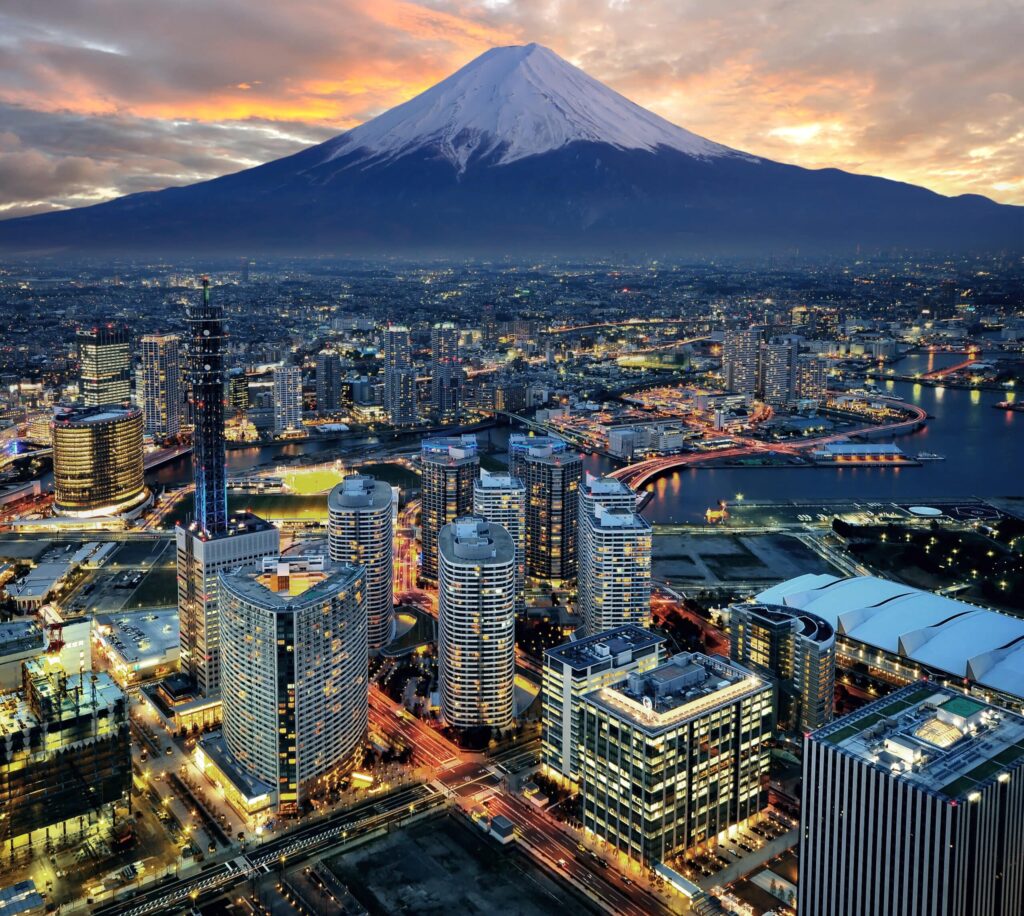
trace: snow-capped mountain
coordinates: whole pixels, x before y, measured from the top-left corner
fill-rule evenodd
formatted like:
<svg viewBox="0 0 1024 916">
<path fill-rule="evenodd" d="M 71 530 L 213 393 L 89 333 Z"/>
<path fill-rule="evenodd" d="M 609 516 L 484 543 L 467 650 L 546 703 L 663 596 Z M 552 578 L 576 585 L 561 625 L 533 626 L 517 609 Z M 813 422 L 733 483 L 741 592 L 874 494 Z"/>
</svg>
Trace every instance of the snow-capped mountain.
<svg viewBox="0 0 1024 916">
<path fill-rule="evenodd" d="M 694 134 L 638 106 L 538 44 L 491 49 L 427 91 L 331 141 L 327 145 L 328 160 L 359 149 L 384 161 L 426 146 L 435 147 L 442 156 L 463 171 L 471 158 L 494 154 L 493 164 L 499 165 L 560 149 L 576 141 L 605 143 L 619 149 L 655 151 L 662 147 L 700 158 L 742 154 Z"/>
<path fill-rule="evenodd" d="M 807 170 L 748 155 L 690 133 L 641 108 L 541 46 L 493 48 L 424 93 L 335 138 L 291 156 L 200 184 L 129 196 L 87 208 L 0 222 L 0 251 L 190 254 L 530 254 L 756 254 L 798 248 L 805 253 L 901 248 L 955 250 L 1024 249 L 1024 208 L 1003 206 L 973 194 L 951 199 L 911 185 L 829 169 Z"/>
</svg>

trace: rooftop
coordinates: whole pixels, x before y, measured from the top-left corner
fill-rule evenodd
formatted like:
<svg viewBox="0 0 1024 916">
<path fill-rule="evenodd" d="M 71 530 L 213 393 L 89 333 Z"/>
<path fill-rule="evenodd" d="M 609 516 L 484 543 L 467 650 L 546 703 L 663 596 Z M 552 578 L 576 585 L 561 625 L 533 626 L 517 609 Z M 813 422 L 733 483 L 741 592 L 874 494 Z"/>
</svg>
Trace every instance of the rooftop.
<svg viewBox="0 0 1024 916">
<path fill-rule="evenodd" d="M 328 600 L 349 586 L 361 572 L 361 567 L 334 562 L 321 557 L 287 557 L 263 557 L 260 563 L 220 572 L 220 580 L 225 590 L 252 604 L 269 611 L 287 613 L 302 609 L 318 601 Z"/>
<path fill-rule="evenodd" d="M 54 410 L 54 424 L 65 425 L 78 425 L 97 424 L 118 421 L 130 416 L 142 415 L 138 408 L 123 408 L 117 405 L 102 405 L 91 407 L 59 407 Z"/>
<path fill-rule="evenodd" d="M 832 745 L 842 753 L 858 759 L 930 793 L 954 800 L 969 799 L 980 787 L 1024 766 L 1024 717 L 964 696 L 956 691 L 926 681 L 913 684 L 833 722 L 812 734 L 810 740 Z"/>
<path fill-rule="evenodd" d="M 390 485 L 371 476 L 355 474 L 346 477 L 331 490 L 328 499 L 329 509 L 349 509 L 391 507 L 392 491 Z"/>
<path fill-rule="evenodd" d="M 523 483 L 520 479 L 509 474 L 498 474 L 482 471 L 480 476 L 476 482 L 476 486 L 482 489 L 506 490 L 515 489 L 524 489 Z"/>
<path fill-rule="evenodd" d="M 746 668 L 717 656 L 708 656 L 701 653 L 680 653 L 647 673 L 632 673 L 625 684 L 602 688 L 585 696 L 586 701 L 604 708 L 617 718 L 628 722 L 650 734 L 658 734 L 771 687 L 766 681 Z"/>
<path fill-rule="evenodd" d="M 551 449 L 553 453 L 565 453 L 569 448 L 568 444 L 562 439 L 547 435 L 529 435 L 521 433 L 514 433 L 510 435 L 508 448 L 510 454 L 520 454 L 528 452 L 532 449 Z"/>
<path fill-rule="evenodd" d="M 875 648 L 903 656 L 936 671 L 971 680 L 987 688 L 1024 699 L 1024 620 L 899 583 L 870 576 L 839 578 L 829 575 L 804 575 L 781 583 L 757 595 L 757 601 L 811 612 L 834 626 L 837 634 Z"/>
<path fill-rule="evenodd" d="M 748 604 L 734 605 L 734 609 L 757 617 L 769 623 L 795 623 L 800 636 L 818 642 L 825 642 L 833 639 L 835 635 L 834 627 L 827 621 L 816 615 L 780 605 L 758 604 Z"/>
<path fill-rule="evenodd" d="M 96 623 L 101 632 L 108 631 L 102 637 L 103 641 L 114 650 L 121 659 L 128 664 L 137 665 L 161 659 L 179 648 L 179 617 L 177 608 L 167 608 L 147 612 L 97 616 Z"/>
<path fill-rule="evenodd" d="M 47 640 L 39 621 L 34 617 L 16 619 L 0 625 L 0 656 L 5 656 L 26 651 L 45 648 Z"/>
<path fill-rule="evenodd" d="M 442 527 L 438 535 L 438 551 L 442 556 L 459 560 L 472 560 L 484 564 L 503 564 L 515 559 L 515 546 L 510 535 L 503 527 L 476 516 L 467 516 L 458 519 Z"/>
<path fill-rule="evenodd" d="M 545 651 L 547 657 L 577 670 L 582 670 L 607 660 L 616 658 L 626 653 L 637 653 L 665 642 L 665 638 L 637 625 L 626 625 L 561 645 Z"/>
<path fill-rule="evenodd" d="M 594 511 L 596 526 L 603 529 L 628 529 L 644 531 L 649 531 L 651 526 L 643 517 L 628 509 L 617 507 L 606 507 L 599 504 Z"/>
<path fill-rule="evenodd" d="M 270 530 L 274 527 L 271 523 L 248 511 L 235 512 L 229 519 L 226 532 L 213 536 L 202 533 L 197 522 L 193 521 L 188 526 L 188 530 L 198 535 L 205 540 L 210 540 L 238 535 Z"/>
<path fill-rule="evenodd" d="M 456 459 L 471 458 L 477 455 L 478 444 L 475 434 L 464 434 L 460 436 L 436 437 L 423 440 L 421 444 L 421 458 L 445 458 Z"/>
<path fill-rule="evenodd" d="M 581 489 L 594 494 L 607 495 L 624 495 L 629 494 L 636 495 L 633 490 L 617 478 L 607 477 L 598 477 L 586 471 Z"/>
</svg>

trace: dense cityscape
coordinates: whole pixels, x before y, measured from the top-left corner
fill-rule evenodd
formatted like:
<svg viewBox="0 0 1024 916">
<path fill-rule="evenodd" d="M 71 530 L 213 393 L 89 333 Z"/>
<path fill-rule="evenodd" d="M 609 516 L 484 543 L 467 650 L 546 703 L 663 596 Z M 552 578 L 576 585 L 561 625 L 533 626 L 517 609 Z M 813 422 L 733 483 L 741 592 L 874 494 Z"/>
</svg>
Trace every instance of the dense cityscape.
<svg viewBox="0 0 1024 916">
<path fill-rule="evenodd" d="M 5 261 L 0 268 L 0 691 L 0 913 L 494 913 L 1019 914 L 1024 893 L 1024 479 L 1020 466 L 1024 373 L 1024 272 L 1018 257 L 879 256 L 846 259 L 380 262 L 253 258 L 200 261 Z"/>
</svg>

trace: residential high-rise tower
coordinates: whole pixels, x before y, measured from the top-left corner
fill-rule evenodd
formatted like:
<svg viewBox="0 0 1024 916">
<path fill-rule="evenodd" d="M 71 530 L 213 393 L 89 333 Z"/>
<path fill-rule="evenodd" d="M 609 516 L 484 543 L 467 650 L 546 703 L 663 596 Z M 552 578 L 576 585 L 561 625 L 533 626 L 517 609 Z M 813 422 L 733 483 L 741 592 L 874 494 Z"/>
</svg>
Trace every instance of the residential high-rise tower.
<svg viewBox="0 0 1024 916">
<path fill-rule="evenodd" d="M 421 445 L 421 575 L 428 580 L 437 580 L 437 535 L 444 525 L 472 512 L 474 484 L 479 472 L 479 461 L 476 436 L 470 434 L 457 437 L 438 437 L 424 440 Z"/>
<path fill-rule="evenodd" d="M 182 389 L 179 367 L 179 352 L 180 338 L 175 335 L 147 335 L 140 338 L 142 391 L 137 398 L 143 412 L 145 433 L 159 440 L 177 436 L 180 430 Z"/>
</svg>

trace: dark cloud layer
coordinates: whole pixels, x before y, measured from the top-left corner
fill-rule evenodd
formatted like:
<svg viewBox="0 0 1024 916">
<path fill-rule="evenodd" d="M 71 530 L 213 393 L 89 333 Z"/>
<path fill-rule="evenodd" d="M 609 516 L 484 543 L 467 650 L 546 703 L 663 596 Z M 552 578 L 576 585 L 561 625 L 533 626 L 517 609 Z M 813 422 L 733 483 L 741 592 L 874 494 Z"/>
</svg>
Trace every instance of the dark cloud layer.
<svg viewBox="0 0 1024 916">
<path fill-rule="evenodd" d="M 201 180 L 279 157 L 331 136 L 420 91 L 491 45 L 538 40 L 640 103 L 706 137 L 768 157 L 813 167 L 834 166 L 907 180 L 947 193 L 977 192 L 1008 202 L 1024 203 L 1024 15 L 1018 0 L 859 0 L 717 0 L 484 0 L 289 0 L 7 0 L 0 8 L 0 217 L 86 204 L 117 195 Z"/>
</svg>

